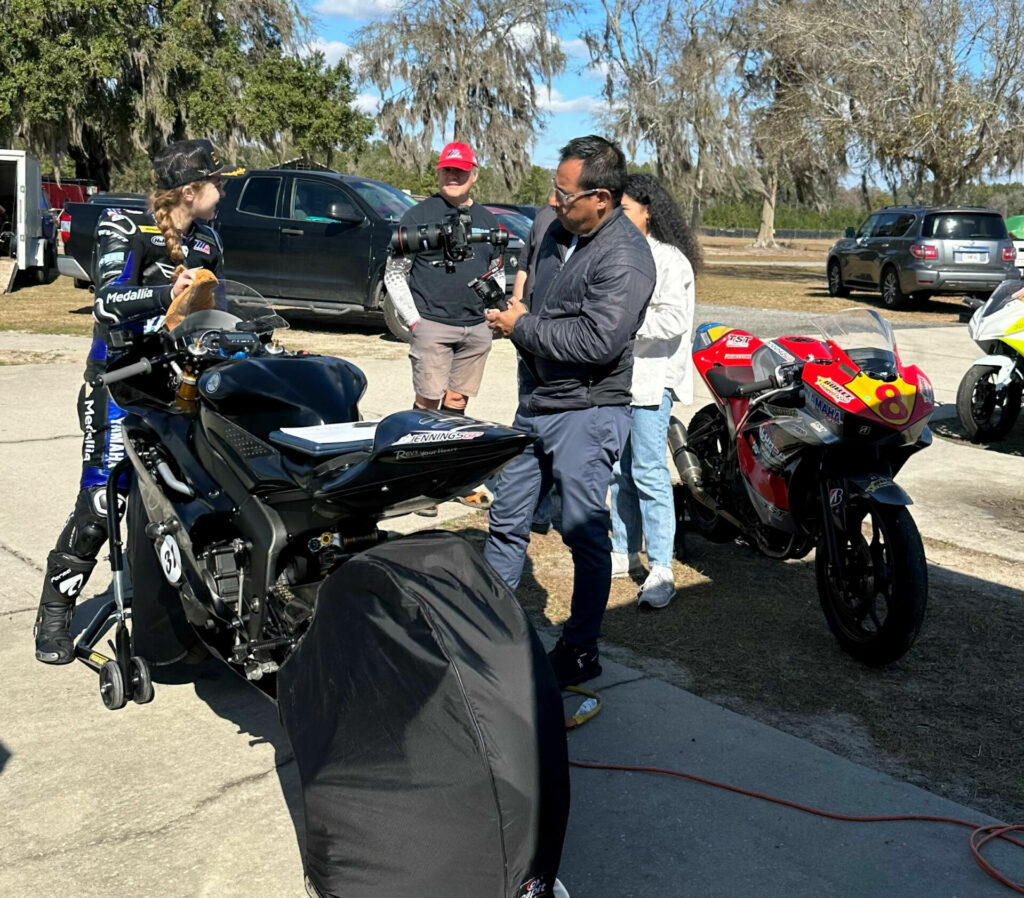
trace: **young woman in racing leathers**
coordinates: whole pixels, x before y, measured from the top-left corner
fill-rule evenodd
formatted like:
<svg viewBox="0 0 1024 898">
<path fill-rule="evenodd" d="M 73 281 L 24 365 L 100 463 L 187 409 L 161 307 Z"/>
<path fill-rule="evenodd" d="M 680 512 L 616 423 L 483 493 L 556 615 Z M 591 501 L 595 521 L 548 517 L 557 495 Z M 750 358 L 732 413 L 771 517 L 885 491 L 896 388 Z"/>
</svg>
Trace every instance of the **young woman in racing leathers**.
<svg viewBox="0 0 1024 898">
<path fill-rule="evenodd" d="M 94 336 L 78 401 L 79 422 L 84 434 L 82 475 L 76 504 L 48 558 L 40 602 L 34 629 L 36 659 L 47 664 L 67 664 L 75 658 L 70 626 L 74 606 L 94 567 L 99 552 L 107 538 L 106 483 L 113 468 L 124 456 L 121 425 L 124 415 L 104 387 L 91 388 L 91 379 L 105 370 L 113 349 L 107 342 L 111 326 L 130 323 L 142 330 L 157 326 L 175 297 L 190 285 L 198 268 L 205 268 L 222 278 L 222 251 L 217 233 L 204 221 L 212 218 L 220 197 L 219 174 L 223 169 L 208 140 L 192 140 L 175 142 L 154 157 L 157 186 L 150 198 L 151 213 L 105 209 L 96 230 Z"/>
</svg>

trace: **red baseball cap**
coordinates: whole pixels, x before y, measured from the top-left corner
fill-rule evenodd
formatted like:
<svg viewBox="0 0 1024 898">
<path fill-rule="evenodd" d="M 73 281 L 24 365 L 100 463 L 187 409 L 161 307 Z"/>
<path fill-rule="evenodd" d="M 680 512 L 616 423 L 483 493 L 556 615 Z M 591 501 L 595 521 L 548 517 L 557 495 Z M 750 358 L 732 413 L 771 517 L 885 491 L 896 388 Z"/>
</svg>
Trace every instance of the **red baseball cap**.
<svg viewBox="0 0 1024 898">
<path fill-rule="evenodd" d="M 454 168 L 468 171 L 478 164 L 475 156 L 469 145 L 459 142 L 450 142 L 442 149 L 436 169 L 449 168 Z"/>
</svg>

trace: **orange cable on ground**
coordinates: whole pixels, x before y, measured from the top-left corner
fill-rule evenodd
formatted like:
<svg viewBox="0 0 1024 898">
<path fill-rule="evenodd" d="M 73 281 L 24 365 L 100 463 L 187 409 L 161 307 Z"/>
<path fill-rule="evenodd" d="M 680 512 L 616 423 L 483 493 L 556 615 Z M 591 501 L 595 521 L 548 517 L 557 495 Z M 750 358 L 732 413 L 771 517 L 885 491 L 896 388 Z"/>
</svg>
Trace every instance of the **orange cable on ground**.
<svg viewBox="0 0 1024 898">
<path fill-rule="evenodd" d="M 1024 884 L 1011 881 L 994 869 L 981 855 L 981 848 L 992 839 L 1001 839 L 1024 849 L 1024 843 L 1009 836 L 1010 832 L 1024 832 L 1024 825 L 989 824 L 980 826 L 975 823 L 955 818 L 930 815 L 885 815 L 863 816 L 848 815 L 825 811 L 784 799 L 752 791 L 680 771 L 647 766 L 607 764 L 570 760 L 570 765 L 578 768 L 653 773 L 687 779 L 695 782 L 780 805 L 813 815 L 829 819 L 860 823 L 916 821 L 953 824 L 971 829 L 970 848 L 975 861 L 990 877 L 1019 894 L 1024 895 Z"/>
</svg>

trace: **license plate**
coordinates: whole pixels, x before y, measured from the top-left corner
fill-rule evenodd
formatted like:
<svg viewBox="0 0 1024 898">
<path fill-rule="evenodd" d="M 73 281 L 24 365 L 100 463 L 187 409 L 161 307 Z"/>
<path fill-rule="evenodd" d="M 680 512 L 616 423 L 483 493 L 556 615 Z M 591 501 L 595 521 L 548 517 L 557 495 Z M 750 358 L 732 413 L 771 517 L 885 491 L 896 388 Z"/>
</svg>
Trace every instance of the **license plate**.
<svg viewBox="0 0 1024 898">
<path fill-rule="evenodd" d="M 963 263 L 988 263 L 988 252 L 961 252 L 957 254 L 957 261 Z"/>
</svg>

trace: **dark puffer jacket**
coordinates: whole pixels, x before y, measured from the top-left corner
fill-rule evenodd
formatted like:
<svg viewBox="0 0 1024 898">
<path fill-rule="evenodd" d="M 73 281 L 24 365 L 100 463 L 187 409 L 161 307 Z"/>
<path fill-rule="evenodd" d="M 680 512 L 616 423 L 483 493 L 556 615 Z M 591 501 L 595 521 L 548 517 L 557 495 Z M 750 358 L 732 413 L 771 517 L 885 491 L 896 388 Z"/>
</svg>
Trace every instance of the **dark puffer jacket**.
<svg viewBox="0 0 1024 898">
<path fill-rule="evenodd" d="M 558 221 L 550 227 L 540 246 L 530 314 L 519 317 L 510 335 L 536 382 L 528 402 L 531 412 L 548 413 L 600 406 L 629 405 L 631 397 L 632 347 L 656 281 L 655 264 L 646 238 L 617 208 L 592 232 L 581 236 L 567 263 L 562 261 L 573 237 Z"/>
</svg>

